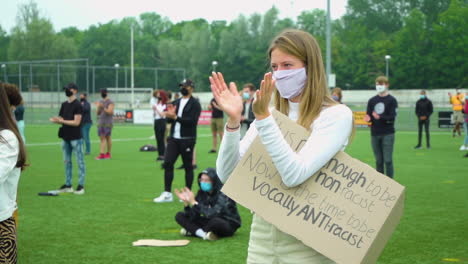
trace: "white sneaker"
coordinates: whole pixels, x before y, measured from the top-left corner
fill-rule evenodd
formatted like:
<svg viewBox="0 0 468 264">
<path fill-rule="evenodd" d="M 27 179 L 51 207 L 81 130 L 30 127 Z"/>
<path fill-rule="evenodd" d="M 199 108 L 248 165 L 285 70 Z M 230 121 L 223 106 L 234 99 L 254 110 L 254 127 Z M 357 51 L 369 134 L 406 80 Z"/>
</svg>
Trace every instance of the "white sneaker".
<svg viewBox="0 0 468 264">
<path fill-rule="evenodd" d="M 192 236 L 192 234 L 184 228 L 183 227 L 180 231 L 180 234 L 183 236 Z"/>
<path fill-rule="evenodd" d="M 218 240 L 218 238 L 214 233 L 210 231 L 211 232 L 207 232 L 205 236 L 204 238 L 203 236 L 203 240 L 213 241 Z"/>
<path fill-rule="evenodd" d="M 153 199 L 153 202 L 158 203 L 169 202 L 173 202 L 173 197 L 172 193 L 164 191 L 165 192 L 162 192 L 160 196 Z"/>
<path fill-rule="evenodd" d="M 467 148 L 465 145 L 462 145 L 459 150 L 462 151 L 468 150 L 468 146 Z"/>
</svg>

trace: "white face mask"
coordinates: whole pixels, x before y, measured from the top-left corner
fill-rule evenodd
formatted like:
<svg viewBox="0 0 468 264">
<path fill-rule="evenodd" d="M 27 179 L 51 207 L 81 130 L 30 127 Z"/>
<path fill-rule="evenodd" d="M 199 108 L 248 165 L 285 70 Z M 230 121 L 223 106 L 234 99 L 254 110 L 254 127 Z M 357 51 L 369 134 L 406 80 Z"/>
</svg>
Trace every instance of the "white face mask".
<svg viewBox="0 0 468 264">
<path fill-rule="evenodd" d="M 276 80 L 276 87 L 282 98 L 291 99 L 301 94 L 304 88 L 307 78 L 306 72 L 305 68 L 298 68 L 300 69 L 284 70 L 278 70 L 273 72 L 273 79 Z"/>
<path fill-rule="evenodd" d="M 386 88 L 386 86 L 384 85 L 376 85 L 376 90 L 378 93 L 382 93 L 385 92 Z"/>
</svg>

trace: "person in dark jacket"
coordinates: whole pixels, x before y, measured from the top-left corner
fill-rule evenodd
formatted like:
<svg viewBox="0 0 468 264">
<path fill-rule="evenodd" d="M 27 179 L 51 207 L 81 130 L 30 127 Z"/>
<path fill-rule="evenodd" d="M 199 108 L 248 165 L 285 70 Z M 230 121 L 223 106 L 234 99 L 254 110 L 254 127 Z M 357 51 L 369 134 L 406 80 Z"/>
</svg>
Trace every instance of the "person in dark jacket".
<svg viewBox="0 0 468 264">
<path fill-rule="evenodd" d="M 163 166 L 165 170 L 164 177 L 164 190 L 159 197 L 152 200 L 156 203 L 173 202 L 173 197 L 171 191 L 174 174 L 174 164 L 180 154 L 182 157 L 183 165 L 185 169 L 185 181 L 187 189 L 191 189 L 193 178 L 193 154 L 197 136 L 196 134 L 198 121 L 201 111 L 201 106 L 198 100 L 192 96 L 195 85 L 192 80 L 188 79 L 179 84 L 182 97 L 167 105 L 167 109 L 166 116 L 167 122 L 172 124 L 171 128 L 170 137 L 168 138 Z"/>
<path fill-rule="evenodd" d="M 192 191 L 187 188 L 175 191 L 180 200 L 184 201 L 184 211 L 176 214 L 175 218 L 178 224 L 182 226 L 180 233 L 185 236 L 196 236 L 208 240 L 215 240 L 219 237 L 227 237 L 232 236 L 241 225 L 241 220 L 237 208 L 236 203 L 221 192 L 222 184 L 217 175 L 215 169 L 211 168 L 207 168 L 198 175 L 198 182 L 200 189 L 195 197 Z"/>
<path fill-rule="evenodd" d="M 376 170 L 384 175 L 384 167 L 385 169 L 385 173 L 388 177 L 393 178 L 394 174 L 393 157 L 393 153 L 395 137 L 395 130 L 394 125 L 397 114 L 398 102 L 389 92 L 389 80 L 384 76 L 380 76 L 376 78 L 376 87 L 377 95 L 369 99 L 367 106 L 366 116 L 364 117 L 364 121 L 371 122 L 371 141 L 372 147 L 376 161 Z"/>
<path fill-rule="evenodd" d="M 420 93 L 420 98 L 416 103 L 415 113 L 418 118 L 418 143 L 415 147 L 415 149 L 420 149 L 421 147 L 422 133 L 422 127 L 424 126 L 425 127 L 426 137 L 426 145 L 429 150 L 430 148 L 430 136 L 429 132 L 430 122 L 430 117 L 433 112 L 433 105 L 431 101 L 427 98 L 426 93 L 423 89 Z"/>
<path fill-rule="evenodd" d="M 90 129 L 92 125 L 91 112 L 91 106 L 89 102 L 87 100 L 87 93 L 81 93 L 80 96 L 80 102 L 82 106 L 83 110 L 82 120 L 81 124 L 81 128 L 83 140 L 83 142 L 85 146 L 85 155 L 89 155 L 91 151 L 90 136 Z"/>
</svg>

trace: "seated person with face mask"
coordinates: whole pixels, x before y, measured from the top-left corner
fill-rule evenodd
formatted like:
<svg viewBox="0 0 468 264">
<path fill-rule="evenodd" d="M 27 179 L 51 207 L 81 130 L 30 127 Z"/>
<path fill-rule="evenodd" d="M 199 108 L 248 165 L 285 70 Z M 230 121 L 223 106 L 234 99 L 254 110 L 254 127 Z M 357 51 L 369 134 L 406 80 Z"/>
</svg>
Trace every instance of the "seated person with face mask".
<svg viewBox="0 0 468 264">
<path fill-rule="evenodd" d="M 236 203 L 221 192 L 222 184 L 217 175 L 216 170 L 212 168 L 208 168 L 198 175 L 198 181 L 200 189 L 195 197 L 191 190 L 186 187 L 180 190 L 175 190 L 176 195 L 184 202 L 184 211 L 177 213 L 175 218 L 178 224 L 182 226 L 180 233 L 185 236 L 196 236 L 208 240 L 216 240 L 220 237 L 225 237 L 232 236 L 241 225 L 241 220 L 237 208 Z"/>
</svg>

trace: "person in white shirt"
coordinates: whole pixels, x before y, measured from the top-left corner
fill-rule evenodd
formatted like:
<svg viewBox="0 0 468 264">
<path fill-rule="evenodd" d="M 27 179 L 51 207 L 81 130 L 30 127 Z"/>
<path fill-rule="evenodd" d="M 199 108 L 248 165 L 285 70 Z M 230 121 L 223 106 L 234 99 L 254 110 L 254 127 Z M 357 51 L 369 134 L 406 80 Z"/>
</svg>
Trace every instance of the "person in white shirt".
<svg viewBox="0 0 468 264">
<path fill-rule="evenodd" d="M 154 121 L 154 130 L 157 146 L 159 157 L 155 160 L 159 161 L 163 161 L 165 152 L 165 142 L 164 138 L 166 131 L 166 123 L 165 112 L 167 107 L 167 103 L 168 99 L 166 93 L 162 90 L 155 90 L 153 93 L 153 97 L 151 98 L 150 103 L 153 111 Z"/>
<path fill-rule="evenodd" d="M 300 185 L 327 163 L 339 151 L 345 148 L 353 131 L 353 123 L 352 112 L 348 107 L 333 100 L 328 90 L 320 48 L 316 40 L 307 32 L 291 29 L 284 31 L 274 38 L 268 52 L 273 73 L 266 73 L 256 94 L 252 107 L 256 119 L 251 125 L 244 138 L 240 140 L 240 127 L 242 108 L 242 100 L 238 93 L 236 85 L 232 82 L 227 86 L 221 73 L 213 73 L 210 79 L 212 91 L 219 105 L 228 116 L 227 122 L 216 165 L 218 174 L 222 182 L 225 182 L 253 141 L 258 135 L 270 155 L 285 185 L 289 187 Z M 247 261 L 249 263 L 334 263 L 332 261 L 292 236 L 281 231 L 254 213 L 251 230 Z M 312 132 L 302 149 L 296 153 L 284 139 L 276 122 L 270 112 L 269 103 L 274 92 L 274 108 Z"/>
<path fill-rule="evenodd" d="M 16 225 L 14 217 L 14 213 L 17 208 L 17 192 L 19 179 L 21 171 L 26 165 L 26 150 L 22 139 L 12 115 L 12 108 L 20 104 L 22 99 L 19 90 L 16 95 L 11 97 L 6 93 L 5 88 L 6 84 L 0 83 L 0 263 L 17 263 L 16 230 Z"/>
</svg>

